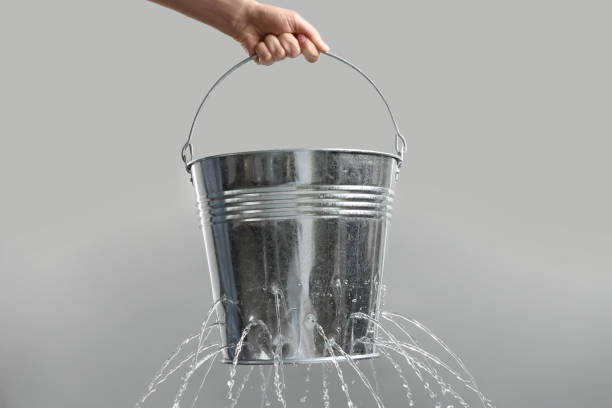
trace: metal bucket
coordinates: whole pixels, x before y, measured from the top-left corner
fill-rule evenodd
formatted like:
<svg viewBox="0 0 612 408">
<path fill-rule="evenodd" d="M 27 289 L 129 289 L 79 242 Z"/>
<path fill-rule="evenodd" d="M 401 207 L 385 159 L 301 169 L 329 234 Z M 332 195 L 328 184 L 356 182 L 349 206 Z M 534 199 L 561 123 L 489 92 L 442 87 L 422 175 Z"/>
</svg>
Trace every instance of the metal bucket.
<svg viewBox="0 0 612 408">
<path fill-rule="evenodd" d="M 345 63 L 365 77 L 376 90 L 386 105 L 396 131 L 396 154 L 340 149 L 318 149 L 276 150 L 226 154 L 192 160 L 191 138 L 196 120 L 210 94 L 225 77 L 252 58 L 247 58 L 225 73 L 208 92 L 197 111 L 188 140 L 183 149 L 183 159 L 191 175 L 196 195 L 208 260 L 214 298 L 218 300 L 218 313 L 225 350 L 225 362 L 233 361 L 237 352 L 239 364 L 270 364 L 276 359 L 288 363 L 309 363 L 330 360 L 330 348 L 323 335 L 333 340 L 333 344 L 355 359 L 374 357 L 376 353 L 370 342 L 358 341 L 363 337 L 372 338 L 376 331 L 366 321 L 350 317 L 357 311 L 378 318 L 386 236 L 389 228 L 394 186 L 406 145 L 385 99 L 373 82 L 359 69 L 344 59 L 328 53 L 333 58 Z M 243 345 L 237 348 L 242 335 Z"/>
</svg>

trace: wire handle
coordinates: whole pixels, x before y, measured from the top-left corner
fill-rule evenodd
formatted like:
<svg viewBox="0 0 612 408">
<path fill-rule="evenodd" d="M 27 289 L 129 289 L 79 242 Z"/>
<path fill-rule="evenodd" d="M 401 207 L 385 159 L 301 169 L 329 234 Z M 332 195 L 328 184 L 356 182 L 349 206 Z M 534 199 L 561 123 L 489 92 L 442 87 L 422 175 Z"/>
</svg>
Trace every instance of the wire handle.
<svg viewBox="0 0 612 408">
<path fill-rule="evenodd" d="M 405 153 L 407 149 L 407 143 L 405 138 L 400 131 L 396 120 L 390 107 L 388 102 L 379 88 L 375 84 L 372 79 L 365 74 L 362 70 L 347 60 L 337 55 L 325 51 L 323 54 L 328 56 L 345 64 L 357 72 L 370 83 L 370 84 L 376 91 L 385 105 L 393 125 L 395 132 L 395 148 L 398 159 L 398 167 L 401 167 Z M 181 151 L 181 158 L 186 167 L 189 173 L 189 163 L 192 159 L 193 155 L 193 145 L 191 143 L 197 120 L 206 102 L 217 86 L 227 78 L 231 74 L 243 65 L 255 59 L 258 56 L 254 55 L 244 59 L 232 67 L 221 76 L 215 82 L 206 94 L 200 104 L 193 119 L 187 140 Z"/>
</svg>

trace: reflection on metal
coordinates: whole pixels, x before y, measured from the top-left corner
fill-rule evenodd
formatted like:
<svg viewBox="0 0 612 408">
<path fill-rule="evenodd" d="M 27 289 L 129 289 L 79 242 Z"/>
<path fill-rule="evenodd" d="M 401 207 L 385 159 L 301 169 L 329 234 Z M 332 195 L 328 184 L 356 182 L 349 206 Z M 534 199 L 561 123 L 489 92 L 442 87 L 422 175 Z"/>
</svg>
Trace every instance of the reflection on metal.
<svg viewBox="0 0 612 408">
<path fill-rule="evenodd" d="M 284 362 L 310 363 L 330 358 L 323 340 L 315 328 L 317 323 L 347 353 L 358 358 L 368 358 L 376 353 L 372 345 L 357 339 L 374 336 L 376 329 L 363 320 L 348 319 L 352 313 L 359 312 L 376 317 L 379 311 L 378 295 L 382 274 L 385 240 L 389 225 L 397 160 L 394 156 L 383 153 L 341 150 L 288 150 L 253 152 L 210 157 L 192 162 L 191 168 L 208 258 L 214 296 L 229 300 L 218 305 L 219 319 L 224 322 L 223 338 L 226 345 L 236 345 L 249 321 L 263 321 L 272 336 L 255 326 L 249 332 L 239 358 L 239 364 L 264 364 L 273 362 L 273 351 L 281 349 Z M 225 360 L 234 360 L 235 348 L 229 346 Z"/>
<path fill-rule="evenodd" d="M 191 143 L 195 125 L 204 105 L 217 86 L 234 71 L 252 59 L 248 58 L 233 66 L 215 82 L 198 107 L 186 142 L 182 150 L 182 157 L 195 187 L 215 299 L 224 299 L 217 308 L 222 327 L 226 361 L 234 360 L 243 331 L 248 327 L 236 362 L 244 364 L 267 364 L 280 356 L 284 362 L 308 363 L 330 359 L 329 350 L 318 330 L 322 332 L 347 354 L 357 359 L 376 356 L 373 343 L 358 340 L 374 337 L 377 329 L 366 320 L 349 318 L 354 312 L 376 317 L 380 311 L 380 292 L 385 244 L 393 200 L 393 187 L 406 150 L 406 141 L 383 94 L 366 74 L 352 63 L 338 56 L 326 53 L 330 57 L 347 65 L 361 75 L 376 91 L 387 109 L 395 131 L 395 154 L 357 150 L 325 149 L 274 150 L 227 154 L 192 161 L 193 148 Z"/>
</svg>

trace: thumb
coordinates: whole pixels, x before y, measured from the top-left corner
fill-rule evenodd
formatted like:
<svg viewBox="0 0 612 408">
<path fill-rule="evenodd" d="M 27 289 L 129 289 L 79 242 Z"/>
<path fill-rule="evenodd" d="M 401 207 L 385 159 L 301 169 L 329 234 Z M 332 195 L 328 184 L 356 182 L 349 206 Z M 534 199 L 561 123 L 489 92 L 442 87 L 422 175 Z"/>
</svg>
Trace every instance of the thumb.
<svg viewBox="0 0 612 408">
<path fill-rule="evenodd" d="M 314 44 L 320 51 L 326 52 L 330 50 L 329 46 L 322 40 L 321 36 L 317 30 L 307 21 L 298 14 L 295 14 L 295 25 L 294 29 L 296 34 L 303 34 L 307 36 Z"/>
<path fill-rule="evenodd" d="M 259 41 L 257 37 L 251 36 L 247 36 L 247 37 L 241 40 L 240 42 L 243 47 L 250 56 L 255 54 L 255 49 Z"/>
</svg>

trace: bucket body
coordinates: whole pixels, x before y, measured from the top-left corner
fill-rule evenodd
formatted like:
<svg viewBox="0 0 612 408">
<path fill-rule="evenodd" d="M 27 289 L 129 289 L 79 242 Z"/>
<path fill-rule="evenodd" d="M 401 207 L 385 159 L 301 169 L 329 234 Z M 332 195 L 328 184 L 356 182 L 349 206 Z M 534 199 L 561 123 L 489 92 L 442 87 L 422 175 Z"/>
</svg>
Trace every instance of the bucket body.
<svg viewBox="0 0 612 408">
<path fill-rule="evenodd" d="M 376 356 L 372 343 L 358 341 L 364 337 L 373 338 L 376 329 L 364 319 L 351 318 L 352 313 L 360 312 L 376 318 L 380 311 L 380 293 L 386 237 L 388 233 L 398 159 L 392 154 L 354 150 L 282 150 L 251 152 L 214 156 L 192 161 L 189 166 L 195 190 L 207 255 L 214 298 L 220 300 L 217 309 L 225 350 L 225 362 L 234 360 L 243 331 L 248 328 L 237 361 L 242 364 L 270 364 L 275 355 L 286 363 L 310 363 L 328 360 L 331 356 L 322 334 L 331 339 L 348 354 L 357 359 Z"/>
</svg>

